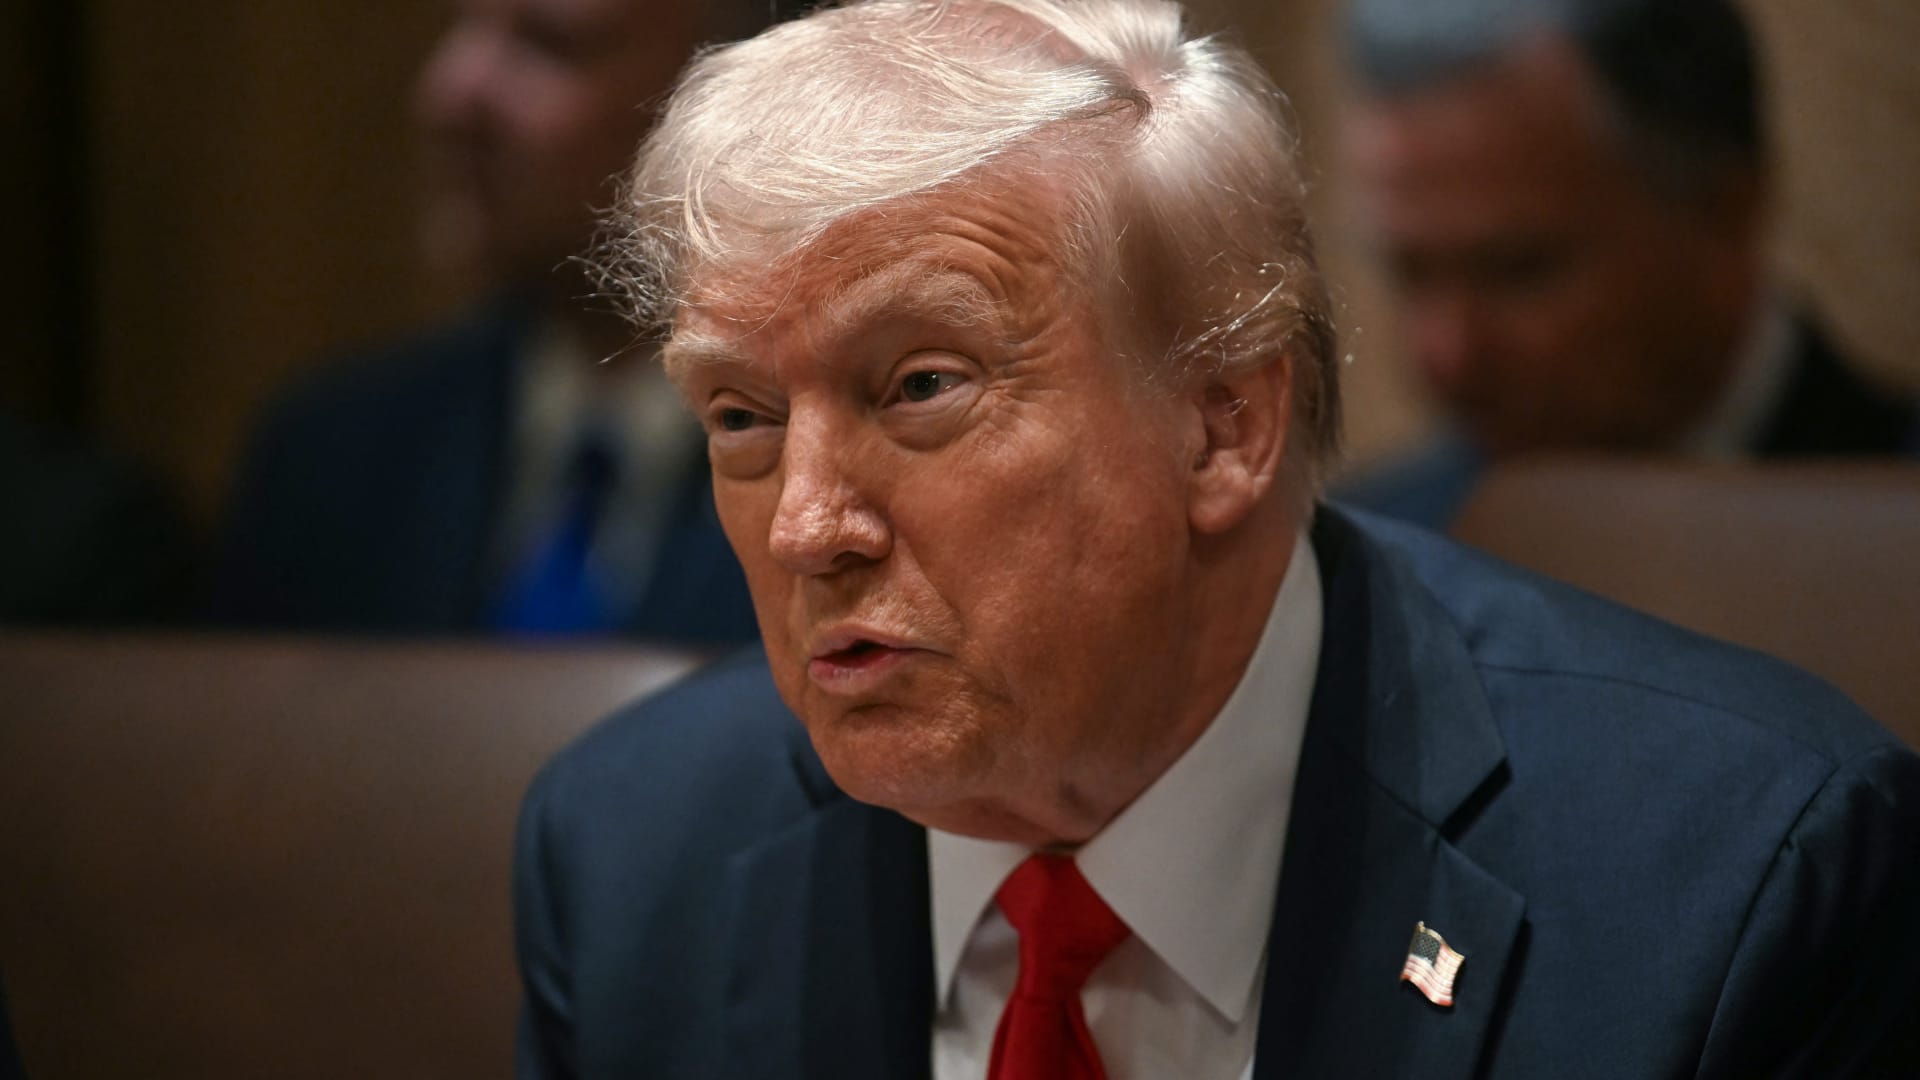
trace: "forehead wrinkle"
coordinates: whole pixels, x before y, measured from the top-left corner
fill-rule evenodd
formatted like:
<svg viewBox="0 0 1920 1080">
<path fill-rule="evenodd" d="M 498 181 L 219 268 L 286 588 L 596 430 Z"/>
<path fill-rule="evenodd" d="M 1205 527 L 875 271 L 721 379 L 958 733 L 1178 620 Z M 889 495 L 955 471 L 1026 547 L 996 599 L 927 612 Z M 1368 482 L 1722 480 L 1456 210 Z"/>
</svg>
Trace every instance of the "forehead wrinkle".
<svg viewBox="0 0 1920 1080">
<path fill-rule="evenodd" d="M 909 316 L 961 330 L 993 325 L 1005 336 L 1007 310 L 1004 301 L 996 299 L 978 278 L 958 270 L 914 261 L 892 264 L 848 283 L 822 305 L 824 329 L 837 338 L 891 316 Z"/>
<path fill-rule="evenodd" d="M 910 317 L 957 329 L 992 327 L 1003 341 L 1010 337 L 1007 302 L 996 298 L 980 280 L 965 272 L 922 261 L 895 263 L 846 283 L 823 299 L 816 308 L 817 332 L 828 339 L 844 338 L 890 317 Z M 680 383 L 700 367 L 723 365 L 754 367 L 751 347 L 742 347 L 773 321 L 771 312 L 737 335 L 678 326 L 661 351 L 661 362 L 670 378 Z"/>
</svg>

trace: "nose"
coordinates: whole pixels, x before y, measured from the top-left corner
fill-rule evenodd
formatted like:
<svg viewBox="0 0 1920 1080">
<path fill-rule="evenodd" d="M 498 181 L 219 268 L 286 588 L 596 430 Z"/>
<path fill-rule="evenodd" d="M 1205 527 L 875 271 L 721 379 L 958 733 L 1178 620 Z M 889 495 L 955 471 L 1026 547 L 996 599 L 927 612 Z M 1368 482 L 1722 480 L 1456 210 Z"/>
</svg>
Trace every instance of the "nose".
<svg viewBox="0 0 1920 1080">
<path fill-rule="evenodd" d="M 413 109 L 416 122 L 429 131 L 446 131 L 471 125 L 484 105 L 494 66 L 498 58 L 495 36 L 472 17 L 463 16 L 447 29 L 424 65 L 417 80 L 413 97 Z"/>
<path fill-rule="evenodd" d="M 880 561 L 891 551 L 891 533 L 886 517 L 871 495 L 877 470 L 870 454 L 863 453 L 849 431 L 827 419 L 804 416 L 797 411 L 789 416 L 782 452 L 781 490 L 768 540 L 773 558 L 788 571 L 805 576 L 824 576 Z"/>
</svg>

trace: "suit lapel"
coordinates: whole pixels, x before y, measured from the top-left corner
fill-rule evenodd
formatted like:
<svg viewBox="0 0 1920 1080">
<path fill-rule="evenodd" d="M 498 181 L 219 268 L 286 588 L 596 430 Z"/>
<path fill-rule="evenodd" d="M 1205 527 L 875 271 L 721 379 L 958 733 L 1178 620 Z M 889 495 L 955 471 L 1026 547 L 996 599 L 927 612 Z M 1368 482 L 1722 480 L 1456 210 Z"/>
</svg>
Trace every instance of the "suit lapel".
<svg viewBox="0 0 1920 1080">
<path fill-rule="evenodd" d="M 1447 836 L 1499 789 L 1505 752 L 1464 645 L 1417 580 L 1364 541 L 1338 513 L 1323 510 L 1314 538 L 1327 584 L 1325 634 L 1270 937 L 1255 1062 L 1257 1080 L 1320 1075 L 1420 1075 L 1438 1080 L 1462 1080 L 1475 1074 L 1498 1015 L 1509 963 L 1524 950 L 1524 900 L 1453 847 Z M 819 810 L 734 859 L 728 893 L 736 899 L 727 1004 L 729 1037 L 739 1077 L 849 1080 L 925 1077 L 929 1074 L 933 981 L 924 831 L 896 815 L 841 797 L 821 778 L 827 800 Z M 1450 1009 L 1434 1006 L 1397 978 L 1417 921 L 1424 921 L 1465 956 Z"/>
<path fill-rule="evenodd" d="M 786 832 L 738 856 L 733 866 L 732 895 L 738 898 L 727 1006 L 730 1045 L 740 1077 L 821 1080 L 893 1080 L 926 1076 L 930 1068 L 933 968 L 924 831 L 896 815 L 839 796 Z"/>
<path fill-rule="evenodd" d="M 696 460 L 689 465 L 664 528 L 655 569 L 627 631 L 637 637 L 665 637 L 697 643 L 731 644 L 755 639 L 757 630 L 743 573 L 726 538 L 715 509 L 708 460 L 703 446 Z"/>
<path fill-rule="evenodd" d="M 1301 1075 L 1415 1075 L 1443 1080 L 1473 1076 L 1495 1019 L 1509 959 L 1522 944 L 1523 899 L 1452 847 L 1447 834 L 1498 789 L 1505 753 L 1463 642 L 1420 584 L 1363 540 L 1337 513 L 1323 510 L 1314 538 L 1326 580 L 1326 634 L 1295 794 L 1283 871 L 1269 943 L 1256 1064 L 1258 1080 Z M 1450 1009 L 1433 1005 L 1397 978 L 1416 924 L 1422 920 L 1465 956 Z"/>
<path fill-rule="evenodd" d="M 452 376 L 434 385 L 446 397 L 432 404 L 433 430 L 417 440 L 425 460 L 418 473 L 429 482 L 409 493 L 410 505 L 395 510 L 411 527 L 406 538 L 415 551 L 403 564 L 414 578 L 404 587 L 423 598 L 425 619 L 435 626 L 472 627 L 485 623 L 492 599 L 492 561 L 500 511 L 509 480 L 509 446 L 516 421 L 515 401 L 522 356 L 532 327 L 532 316 L 521 300 L 501 299 L 498 308 L 464 330 L 445 356 L 454 368 Z"/>
<path fill-rule="evenodd" d="M 1792 325 L 1795 338 L 1791 371 L 1774 407 L 1758 437 L 1755 449 L 1765 457 L 1851 454 L 1920 456 L 1920 415 L 1912 402 L 1876 386 L 1851 369 L 1817 325 L 1804 317 L 1797 317 Z"/>
</svg>

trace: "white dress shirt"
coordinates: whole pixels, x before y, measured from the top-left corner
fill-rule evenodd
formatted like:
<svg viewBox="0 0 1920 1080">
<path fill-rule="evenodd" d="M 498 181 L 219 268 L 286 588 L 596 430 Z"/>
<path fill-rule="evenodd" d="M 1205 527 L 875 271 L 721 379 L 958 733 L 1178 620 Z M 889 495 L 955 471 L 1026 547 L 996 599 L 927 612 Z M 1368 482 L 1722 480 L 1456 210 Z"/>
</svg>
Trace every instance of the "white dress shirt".
<svg viewBox="0 0 1920 1080">
<path fill-rule="evenodd" d="M 583 341 L 564 324 L 549 320 L 530 338 L 516 388 L 508 489 L 501 513 L 494 559 L 503 570 L 520 564 L 546 536 L 565 506 L 567 470 L 582 437 L 592 431 L 617 464 L 615 481 L 590 556 L 612 596 L 624 605 L 638 599 L 651 579 L 679 485 L 701 451 L 706 436 L 653 355 L 638 352 L 603 360 L 592 355 Z"/>
<path fill-rule="evenodd" d="M 1085 878 L 1133 932 L 1091 975 L 1081 998 L 1108 1080 L 1233 1080 L 1250 1076 L 1268 937 L 1296 773 L 1319 652 L 1322 623 L 1321 583 L 1312 547 L 1301 534 L 1257 650 L 1227 704 L 1184 755 L 1074 856 Z M 1002 881 L 1031 851 L 1021 846 L 930 831 L 929 852 L 938 997 L 933 1035 L 934 1080 L 979 1080 L 986 1075 L 998 1020 L 1018 974 L 1017 935 L 992 900 Z"/>
</svg>

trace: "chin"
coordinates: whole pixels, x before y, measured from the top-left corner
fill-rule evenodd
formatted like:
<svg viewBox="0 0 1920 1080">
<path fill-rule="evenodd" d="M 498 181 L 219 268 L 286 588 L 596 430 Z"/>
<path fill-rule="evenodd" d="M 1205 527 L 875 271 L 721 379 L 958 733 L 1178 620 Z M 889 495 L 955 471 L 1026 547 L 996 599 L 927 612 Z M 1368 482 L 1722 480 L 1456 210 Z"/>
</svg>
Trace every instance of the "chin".
<svg viewBox="0 0 1920 1080">
<path fill-rule="evenodd" d="M 807 717 L 807 727 L 814 747 L 834 783 L 853 799 L 901 812 L 918 820 L 921 812 L 965 799 L 981 787 L 981 778 L 989 773 L 992 756 L 977 738 L 969 737 L 970 725 L 895 706 L 868 706 L 836 711 L 818 719 Z"/>
</svg>

